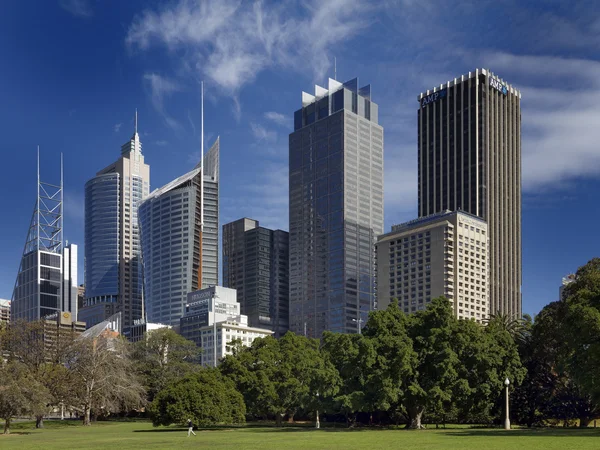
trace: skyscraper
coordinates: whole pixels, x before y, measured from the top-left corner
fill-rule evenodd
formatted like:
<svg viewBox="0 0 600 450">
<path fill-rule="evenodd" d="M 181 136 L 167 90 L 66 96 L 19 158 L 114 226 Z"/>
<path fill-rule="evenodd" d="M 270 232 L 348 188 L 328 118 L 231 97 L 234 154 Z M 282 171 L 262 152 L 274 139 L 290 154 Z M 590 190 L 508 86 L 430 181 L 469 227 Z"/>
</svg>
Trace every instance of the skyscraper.
<svg viewBox="0 0 600 450">
<path fill-rule="evenodd" d="M 177 326 L 185 310 L 187 294 L 192 291 L 218 285 L 218 217 L 219 138 L 204 157 L 203 164 L 198 164 L 194 169 L 153 192 L 140 204 L 139 211 L 141 234 L 141 245 L 143 257 L 146 316 L 146 321 Z M 204 221 L 203 232 L 201 225 Z"/>
<path fill-rule="evenodd" d="M 302 107 L 294 114 L 294 131 L 289 138 L 290 311 L 290 330 L 318 338 L 324 330 L 340 332 L 358 332 L 368 313 L 376 307 L 375 241 L 378 235 L 383 233 L 383 129 L 378 123 L 378 105 L 372 102 L 370 84 L 359 89 L 358 78 L 342 84 L 329 78 L 328 90 L 316 85 L 315 96 L 302 92 Z"/>
<path fill-rule="evenodd" d="M 418 172 L 419 216 L 423 217 L 446 210 L 462 210 L 482 218 L 488 223 L 489 243 L 489 272 L 490 314 L 500 313 L 521 317 L 521 127 L 520 92 L 488 70 L 478 69 L 417 96 L 421 106 L 418 111 Z"/>
<path fill-rule="evenodd" d="M 118 160 L 97 173 L 97 175 L 85 184 L 85 302 L 80 314 L 79 320 L 86 321 L 88 328 L 100 322 L 116 312 L 122 312 L 123 326 L 125 330 L 132 325 L 135 320 L 143 317 L 143 299 L 141 253 L 139 238 L 138 215 L 138 204 L 149 194 L 150 174 L 149 166 L 145 163 L 137 127 L 137 111 L 133 137 L 121 147 L 121 156 Z"/>
<path fill-rule="evenodd" d="M 287 333 L 289 320 L 289 236 L 287 232 L 260 227 L 258 221 L 245 218 L 223 225 L 223 286 L 237 290 L 237 300 L 241 305 L 241 313 L 248 316 L 249 326 L 269 329 L 274 331 L 276 337 L 280 337 Z"/>
<path fill-rule="evenodd" d="M 15 284 L 11 305 L 11 320 L 23 319 L 29 321 L 38 320 L 66 312 L 71 313 L 75 319 L 77 312 L 77 301 L 72 302 L 73 293 L 71 286 L 75 286 L 75 300 L 77 281 L 77 245 L 63 245 L 63 173 L 61 156 L 60 184 L 54 184 L 41 181 L 40 176 L 39 151 L 38 153 L 38 167 L 37 198 Z"/>
</svg>

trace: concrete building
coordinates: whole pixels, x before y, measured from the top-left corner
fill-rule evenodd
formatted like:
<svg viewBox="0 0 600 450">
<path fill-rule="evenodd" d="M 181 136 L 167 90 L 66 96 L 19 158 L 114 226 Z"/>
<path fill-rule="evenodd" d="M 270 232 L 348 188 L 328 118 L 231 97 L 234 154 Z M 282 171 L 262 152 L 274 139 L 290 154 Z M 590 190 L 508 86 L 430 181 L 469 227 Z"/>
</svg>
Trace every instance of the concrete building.
<svg viewBox="0 0 600 450">
<path fill-rule="evenodd" d="M 572 283 L 576 281 L 576 274 L 570 274 L 562 278 L 562 282 L 560 287 L 559 288 L 559 301 L 565 301 L 567 297 L 567 292 L 566 294 L 565 288 L 571 284 Z"/>
<path fill-rule="evenodd" d="M 166 328 L 173 328 L 169 325 L 162 324 L 156 323 L 151 323 L 147 322 L 143 319 L 139 319 L 134 322 L 134 324 L 128 331 L 127 339 L 131 342 L 137 342 L 143 339 L 147 334 L 159 329 Z"/>
<path fill-rule="evenodd" d="M 144 268 L 144 288 L 146 312 L 146 319 L 150 322 L 177 326 L 184 313 L 188 293 L 203 288 L 218 285 L 219 197 L 219 137 L 210 149 L 205 155 L 203 163 L 197 165 L 194 169 L 151 193 L 139 208 L 139 214 L 141 229 L 141 240 Z"/>
<path fill-rule="evenodd" d="M 287 333 L 289 320 L 289 234 L 281 230 L 273 230 L 259 226 L 259 222 L 253 219 L 243 218 L 223 226 L 223 286 L 237 290 L 237 300 L 241 305 L 241 313 L 248 316 L 249 326 L 273 330 L 277 338 Z"/>
<path fill-rule="evenodd" d="M 50 350 L 49 354 L 62 351 L 63 346 L 69 342 L 74 338 L 82 334 L 86 328 L 86 324 L 83 322 L 76 321 L 74 315 L 69 312 L 59 312 L 46 317 L 43 322 L 44 340 L 46 348 Z"/>
<path fill-rule="evenodd" d="M 0 324 L 5 323 L 10 323 L 10 307 L 11 301 L 6 299 L 0 299 Z"/>
<path fill-rule="evenodd" d="M 489 281 L 491 313 L 500 313 L 521 317 L 522 256 L 521 245 L 521 93 L 488 70 L 478 69 L 418 95 L 418 128 L 418 201 L 419 216 L 424 217 L 447 210 L 468 212 L 484 219 L 488 223 L 490 252 L 490 272 Z"/>
<path fill-rule="evenodd" d="M 180 334 L 187 339 L 194 342 L 203 349 L 202 358 L 202 364 L 206 366 L 215 366 L 222 357 L 231 353 L 231 349 L 227 344 L 235 339 L 240 339 L 244 345 L 250 345 L 255 338 L 273 335 L 273 331 L 249 326 L 247 316 L 240 314 L 241 307 L 237 300 L 237 294 L 235 289 L 214 286 L 209 288 L 189 293 L 185 314 L 180 320 Z M 217 340 L 213 339 L 216 334 Z"/>
<path fill-rule="evenodd" d="M 125 328 L 131 326 L 135 320 L 143 317 L 143 298 L 141 252 L 139 237 L 138 206 L 149 193 L 150 187 L 150 167 L 145 163 L 137 127 L 137 111 L 133 137 L 122 146 L 120 159 L 98 172 L 85 186 L 85 303 L 80 313 L 80 319 L 86 322 L 88 327 L 100 322 L 118 311 L 122 312 L 123 321 Z"/>
<path fill-rule="evenodd" d="M 312 337 L 320 337 L 323 331 L 358 332 L 361 321 L 366 321 L 368 313 L 376 308 L 375 238 L 383 232 L 383 129 L 378 123 L 378 105 L 371 101 L 371 85 L 359 88 L 358 78 L 342 83 L 329 79 L 328 90 L 316 85 L 315 96 L 302 92 L 302 108 L 294 113 L 294 132 L 289 135 L 289 164 L 290 330 Z"/>
<path fill-rule="evenodd" d="M 37 197 L 14 288 L 11 304 L 11 320 L 35 321 L 63 313 L 77 315 L 76 289 L 77 283 L 77 246 L 73 244 L 65 244 L 63 240 L 63 172 L 61 155 L 60 183 L 41 182 L 40 175 L 40 166 L 38 153 L 38 170 Z"/>
<path fill-rule="evenodd" d="M 471 319 L 482 322 L 489 316 L 488 261 L 489 256 L 487 226 L 482 219 L 467 213 L 446 211 L 398 225 L 393 226 L 391 232 L 379 237 L 377 247 L 378 291 L 378 308 L 385 309 L 392 299 L 397 299 L 400 307 L 406 314 L 425 309 L 430 300 L 443 295 L 452 302 L 456 318 Z"/>
</svg>

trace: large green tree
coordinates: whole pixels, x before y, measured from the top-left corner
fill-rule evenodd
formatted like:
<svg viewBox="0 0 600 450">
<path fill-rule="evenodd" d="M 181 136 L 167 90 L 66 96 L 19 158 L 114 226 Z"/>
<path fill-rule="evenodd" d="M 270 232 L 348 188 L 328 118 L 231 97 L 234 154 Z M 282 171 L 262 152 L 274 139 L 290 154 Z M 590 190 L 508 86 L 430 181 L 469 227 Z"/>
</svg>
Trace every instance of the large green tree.
<svg viewBox="0 0 600 450">
<path fill-rule="evenodd" d="M 191 373 L 180 379 L 171 382 L 157 394 L 149 409 L 154 426 L 175 424 L 183 424 L 190 419 L 197 425 L 204 426 L 219 424 L 233 424 L 245 422 L 245 415 L 246 411 L 243 396 L 237 391 L 233 382 L 222 375 L 218 369 L 206 368 L 197 372 Z"/>
<path fill-rule="evenodd" d="M 134 344 L 132 356 L 135 362 L 135 367 L 142 377 L 142 381 L 147 391 L 148 401 L 152 401 L 158 392 L 167 386 L 170 382 L 182 378 L 189 373 L 199 370 L 201 349 L 196 346 L 194 342 L 190 341 L 168 328 L 163 328 L 147 333 L 143 339 Z"/>
<path fill-rule="evenodd" d="M 323 358 L 319 348 L 319 340 L 311 339 L 288 332 L 280 340 L 270 337 L 254 340 L 251 347 L 236 346 L 232 355 L 226 356 L 220 366 L 220 371 L 234 381 L 239 391 L 243 393 L 248 412 L 257 417 L 275 416 L 278 426 L 286 414 L 293 416 L 300 408 L 311 409 L 318 409 L 321 399 L 335 396 L 339 386 L 339 376 L 331 362 Z"/>
</svg>

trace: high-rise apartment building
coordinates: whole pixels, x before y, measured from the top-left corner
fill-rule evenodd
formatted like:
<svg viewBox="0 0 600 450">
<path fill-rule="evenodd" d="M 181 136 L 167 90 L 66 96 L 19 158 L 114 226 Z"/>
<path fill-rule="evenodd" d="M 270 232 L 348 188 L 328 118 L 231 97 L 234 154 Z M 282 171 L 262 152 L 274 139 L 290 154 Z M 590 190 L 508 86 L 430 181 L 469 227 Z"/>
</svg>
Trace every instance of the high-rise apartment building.
<svg viewBox="0 0 600 450">
<path fill-rule="evenodd" d="M 11 301 L 6 299 L 0 299 L 0 327 L 2 323 L 9 323 L 10 321 L 10 312 L 11 308 L 10 307 Z"/>
<path fill-rule="evenodd" d="M 315 96 L 302 92 L 302 107 L 294 114 L 294 131 L 289 137 L 290 316 L 290 330 L 316 338 L 325 330 L 340 332 L 359 332 L 362 321 L 366 321 L 368 313 L 376 307 L 376 290 L 375 247 L 376 237 L 383 233 L 383 129 L 378 123 L 378 105 L 372 102 L 370 84 L 359 89 L 358 78 L 342 84 L 329 78 L 328 90 L 317 85 Z"/>
<path fill-rule="evenodd" d="M 118 160 L 97 173 L 85 186 L 85 299 L 84 306 L 80 312 L 79 320 L 86 321 L 88 328 L 102 321 L 116 312 L 122 312 L 124 330 L 128 328 L 137 320 L 143 317 L 143 286 L 140 243 L 139 238 L 138 207 L 142 200 L 148 196 L 150 187 L 150 168 L 144 161 L 142 146 L 137 129 L 137 111 L 134 135 L 121 149 L 121 156 Z"/>
<path fill-rule="evenodd" d="M 401 308 L 406 314 L 425 309 L 433 298 L 444 296 L 450 300 L 456 317 L 484 322 L 489 314 L 489 299 L 487 286 L 488 272 L 488 246 L 487 225 L 482 219 L 467 213 L 446 211 L 398 225 L 394 225 L 391 232 L 380 236 L 377 244 L 378 296 L 378 308 L 385 309 L 392 299 L 396 299 Z"/>
<path fill-rule="evenodd" d="M 521 317 L 521 281 L 522 277 L 521 254 L 521 125 L 520 92 L 488 70 L 478 69 L 418 95 L 420 105 L 418 112 L 418 174 L 419 216 L 423 217 L 447 210 L 464 211 L 482 218 L 487 222 L 489 237 L 489 278 L 490 314 L 501 313 Z"/>
<path fill-rule="evenodd" d="M 237 300 L 241 305 L 241 313 L 248 316 L 249 326 L 272 330 L 277 338 L 287 333 L 289 320 L 289 234 L 281 230 L 273 230 L 259 226 L 259 222 L 253 219 L 243 218 L 223 226 L 223 286 L 237 290 Z"/>
<path fill-rule="evenodd" d="M 77 245 L 63 245 L 63 184 L 62 155 L 61 162 L 60 182 L 56 184 L 41 181 L 40 174 L 39 153 L 38 155 L 38 186 L 37 198 L 16 280 L 11 303 L 11 319 L 33 321 L 64 313 L 77 314 L 77 302 L 73 300 L 73 287 L 75 287 L 75 299 L 77 282 Z"/>
<path fill-rule="evenodd" d="M 189 292 L 218 285 L 218 252 L 219 230 L 218 198 L 219 188 L 219 138 L 204 156 L 203 164 L 198 164 L 194 169 L 151 193 L 140 205 L 139 212 L 141 231 L 141 244 L 143 257 L 146 318 L 148 322 L 159 323 L 176 326 L 184 313 L 187 296 Z"/>
</svg>

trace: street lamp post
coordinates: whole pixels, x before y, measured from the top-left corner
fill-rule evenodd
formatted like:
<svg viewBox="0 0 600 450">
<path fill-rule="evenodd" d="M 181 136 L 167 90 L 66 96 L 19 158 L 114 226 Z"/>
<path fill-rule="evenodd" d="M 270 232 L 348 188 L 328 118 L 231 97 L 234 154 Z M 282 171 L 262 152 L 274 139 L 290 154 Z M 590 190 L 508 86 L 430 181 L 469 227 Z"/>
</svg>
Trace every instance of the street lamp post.
<svg viewBox="0 0 600 450">
<path fill-rule="evenodd" d="M 504 383 L 505 385 L 505 416 L 504 429 L 506 430 L 510 430 L 511 428 L 509 416 L 509 388 L 510 382 L 508 378 L 506 378 Z"/>
<path fill-rule="evenodd" d="M 318 429 L 320 428 L 319 413 L 318 406 L 319 408 L 319 394 L 317 391 L 316 395 L 317 399 L 317 403 L 316 416 L 315 428 Z"/>
<path fill-rule="evenodd" d="M 363 319 L 361 318 L 357 319 L 352 319 L 353 322 L 357 322 L 358 324 L 358 331 L 360 335 L 361 333 L 361 324 L 363 323 Z"/>
</svg>

